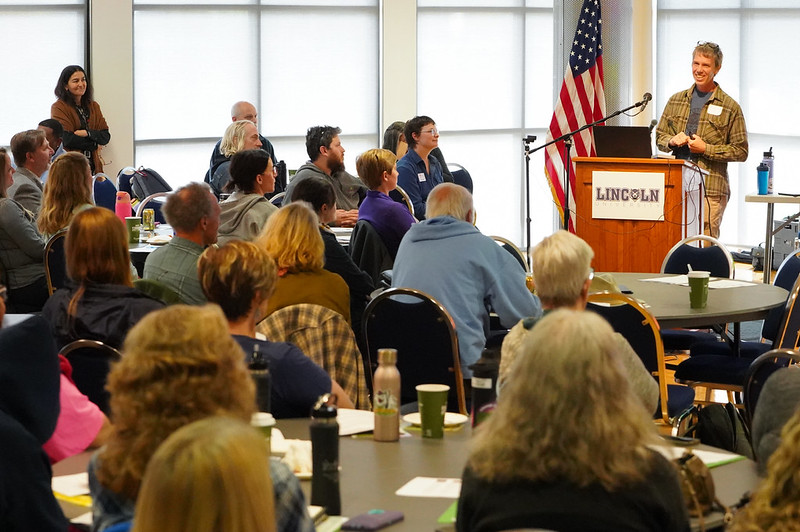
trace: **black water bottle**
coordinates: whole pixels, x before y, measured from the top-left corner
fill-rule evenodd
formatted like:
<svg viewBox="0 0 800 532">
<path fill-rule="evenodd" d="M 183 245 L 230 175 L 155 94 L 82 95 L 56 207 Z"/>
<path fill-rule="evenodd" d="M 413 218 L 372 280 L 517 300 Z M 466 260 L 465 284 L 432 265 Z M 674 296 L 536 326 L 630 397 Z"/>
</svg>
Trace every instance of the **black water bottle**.
<svg viewBox="0 0 800 532">
<path fill-rule="evenodd" d="M 486 419 L 490 414 L 497 400 L 496 387 L 499 370 L 499 361 L 498 357 L 499 353 L 495 353 L 495 350 L 487 348 L 482 354 L 481 358 L 475 363 L 469 366 L 473 373 L 471 381 L 472 396 L 471 399 L 471 421 L 472 427 L 476 427 Z"/>
<path fill-rule="evenodd" d="M 254 343 L 252 357 L 248 367 L 256 388 L 256 403 L 258 411 L 271 413 L 271 376 L 269 368 L 269 362 L 260 351 L 260 347 L 258 343 Z"/>
<path fill-rule="evenodd" d="M 331 394 L 322 395 L 313 408 L 311 414 L 310 436 L 312 447 L 312 464 L 313 462 L 311 493 L 311 504 L 324 507 L 327 515 L 341 515 L 341 506 L 339 472 L 339 426 L 337 420 L 337 406 L 327 404 Z"/>
</svg>

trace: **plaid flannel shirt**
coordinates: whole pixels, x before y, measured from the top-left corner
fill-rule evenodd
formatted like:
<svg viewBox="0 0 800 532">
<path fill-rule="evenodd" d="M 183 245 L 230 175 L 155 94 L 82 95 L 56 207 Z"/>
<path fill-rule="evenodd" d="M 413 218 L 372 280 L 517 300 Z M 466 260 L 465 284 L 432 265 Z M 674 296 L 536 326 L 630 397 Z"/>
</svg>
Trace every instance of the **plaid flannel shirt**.
<svg viewBox="0 0 800 532">
<path fill-rule="evenodd" d="M 728 180 L 727 163 L 745 161 L 748 155 L 748 141 L 745 120 L 739 104 L 717 85 L 712 95 L 702 109 L 696 134 L 706 142 L 706 152 L 697 156 L 695 161 L 699 167 L 710 172 L 705 181 L 707 196 L 730 196 L 730 188 Z M 672 151 L 668 144 L 671 138 L 679 132 L 684 132 L 689 116 L 694 85 L 688 89 L 674 94 L 669 100 L 663 112 L 657 128 L 657 147 L 663 151 Z M 721 107 L 719 114 L 710 114 L 709 109 L 713 106 Z"/>
<path fill-rule="evenodd" d="M 204 248 L 196 243 L 175 235 L 167 245 L 150 253 L 145 262 L 143 274 L 143 279 L 152 279 L 160 282 L 177 292 L 183 302 L 192 305 L 202 305 L 207 301 L 199 281 L 197 270 L 197 262 Z"/>
<path fill-rule="evenodd" d="M 355 340 L 354 333 L 342 315 L 326 307 L 305 303 L 288 306 L 273 312 L 258 325 L 257 330 L 263 334 L 271 341 L 290 342 L 296 345 L 310 358 L 327 372 L 344 390 L 358 409 L 371 409 L 361 355 Z"/>
</svg>

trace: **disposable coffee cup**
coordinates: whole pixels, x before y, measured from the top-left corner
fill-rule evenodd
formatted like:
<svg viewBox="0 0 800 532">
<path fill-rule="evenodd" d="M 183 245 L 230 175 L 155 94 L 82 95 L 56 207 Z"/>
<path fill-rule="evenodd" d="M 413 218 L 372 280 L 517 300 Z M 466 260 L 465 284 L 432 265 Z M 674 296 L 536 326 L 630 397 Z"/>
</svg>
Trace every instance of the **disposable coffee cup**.
<svg viewBox="0 0 800 532">
<path fill-rule="evenodd" d="M 128 234 L 128 242 L 131 244 L 138 244 L 140 239 L 141 219 L 138 217 L 126 217 L 125 220 L 126 227 Z"/>
<path fill-rule="evenodd" d="M 439 439 L 443 438 L 444 432 L 444 418 L 447 406 L 448 395 L 450 388 L 449 386 L 440 384 L 424 384 L 416 386 L 418 401 L 419 411 L 421 419 L 421 430 L 423 438 L 435 438 Z"/>
<path fill-rule="evenodd" d="M 264 412 L 255 412 L 251 418 L 251 425 L 262 433 L 266 440 L 267 444 L 267 448 L 271 451 L 271 432 L 276 423 L 276 422 L 272 414 Z"/>
<path fill-rule="evenodd" d="M 706 307 L 708 296 L 708 288 L 710 272 L 706 271 L 693 271 L 688 273 L 688 278 L 690 290 L 690 306 L 694 309 L 701 309 Z"/>
</svg>

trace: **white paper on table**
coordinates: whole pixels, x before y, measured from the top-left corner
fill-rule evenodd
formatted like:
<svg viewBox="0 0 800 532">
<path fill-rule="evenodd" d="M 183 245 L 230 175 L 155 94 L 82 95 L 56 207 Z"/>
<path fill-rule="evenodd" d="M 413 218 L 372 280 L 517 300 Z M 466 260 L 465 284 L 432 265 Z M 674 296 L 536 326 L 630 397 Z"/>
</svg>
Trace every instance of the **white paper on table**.
<svg viewBox="0 0 800 532">
<path fill-rule="evenodd" d="M 678 285 L 688 286 L 688 275 L 676 275 L 672 276 L 641 279 L 641 281 L 650 282 L 657 282 L 665 284 L 669 284 Z"/>
<path fill-rule="evenodd" d="M 687 447 L 654 445 L 650 447 L 670 460 L 676 459 L 682 456 L 685 451 L 689 450 L 699 458 L 704 464 L 710 468 L 728 463 L 746 459 L 741 455 L 721 450 L 709 451 L 711 450 L 694 449 Z"/>
<path fill-rule="evenodd" d="M 93 523 L 93 516 L 92 512 L 87 512 L 80 515 L 70 520 L 71 523 L 77 525 L 84 525 L 90 528 Z"/>
<path fill-rule="evenodd" d="M 395 494 L 399 496 L 420 497 L 441 498 L 458 499 L 461 489 L 461 478 L 455 478 L 415 477 L 396 491 Z"/>
<path fill-rule="evenodd" d="M 738 280 L 728 279 L 724 279 L 720 278 L 709 282 L 709 288 L 736 288 L 756 285 L 756 283 Z"/>
<path fill-rule="evenodd" d="M 88 472 L 53 477 L 51 481 L 51 486 L 52 490 L 61 494 L 71 497 L 89 494 Z"/>
<path fill-rule="evenodd" d="M 339 425 L 339 435 L 344 436 L 373 431 L 374 429 L 374 415 L 373 411 L 340 408 L 337 413 L 337 421 Z"/>
</svg>

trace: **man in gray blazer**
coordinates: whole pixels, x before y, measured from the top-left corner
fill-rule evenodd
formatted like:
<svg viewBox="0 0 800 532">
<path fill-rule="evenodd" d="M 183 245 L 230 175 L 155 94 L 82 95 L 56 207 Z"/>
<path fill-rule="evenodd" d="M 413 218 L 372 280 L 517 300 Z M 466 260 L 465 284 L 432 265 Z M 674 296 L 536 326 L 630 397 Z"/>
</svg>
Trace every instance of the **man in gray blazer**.
<svg viewBox="0 0 800 532">
<path fill-rule="evenodd" d="M 7 190 L 7 196 L 21 204 L 24 208 L 37 215 L 39 211 L 42 199 L 43 186 L 40 176 L 49 168 L 50 160 L 54 152 L 49 145 L 44 132 L 39 130 L 27 130 L 14 135 L 11 140 L 11 149 L 17 168 L 13 176 L 13 183 Z"/>
</svg>

